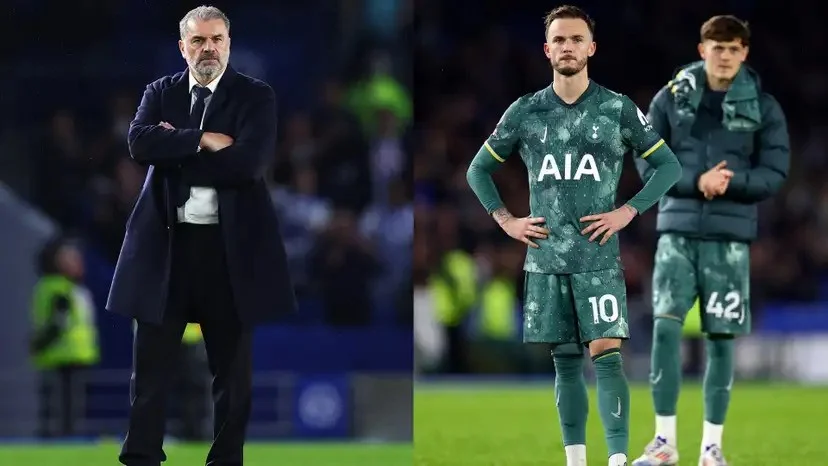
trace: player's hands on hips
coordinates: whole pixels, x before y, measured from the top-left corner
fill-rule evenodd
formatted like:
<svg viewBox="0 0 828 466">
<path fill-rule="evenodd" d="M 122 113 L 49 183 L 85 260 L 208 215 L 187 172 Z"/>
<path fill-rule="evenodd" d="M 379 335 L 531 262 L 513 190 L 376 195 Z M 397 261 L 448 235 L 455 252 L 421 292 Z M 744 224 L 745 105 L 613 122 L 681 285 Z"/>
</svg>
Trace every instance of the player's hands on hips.
<svg viewBox="0 0 828 466">
<path fill-rule="evenodd" d="M 540 248 L 531 238 L 546 239 L 548 235 L 548 230 L 538 225 L 546 221 L 544 217 L 526 217 L 522 218 L 510 217 L 499 223 L 502 229 L 511 237 L 526 244 L 531 247 L 536 248 Z"/>
<path fill-rule="evenodd" d="M 593 222 L 581 231 L 581 235 L 587 235 L 591 233 L 589 240 L 591 243 L 603 234 L 603 238 L 601 238 L 600 245 L 604 245 L 611 237 L 615 233 L 627 226 L 638 213 L 633 207 L 625 204 L 619 208 L 607 213 L 598 214 L 585 216 L 580 219 L 581 222 Z"/>
<path fill-rule="evenodd" d="M 705 199 L 710 200 L 725 193 L 734 174 L 734 172 L 726 168 L 727 162 L 722 160 L 715 166 L 700 176 L 698 182 L 698 188 L 704 195 Z"/>
<path fill-rule="evenodd" d="M 200 143 L 200 148 L 215 152 L 232 145 L 234 141 L 232 137 L 221 133 L 205 132 L 202 136 Z"/>
</svg>

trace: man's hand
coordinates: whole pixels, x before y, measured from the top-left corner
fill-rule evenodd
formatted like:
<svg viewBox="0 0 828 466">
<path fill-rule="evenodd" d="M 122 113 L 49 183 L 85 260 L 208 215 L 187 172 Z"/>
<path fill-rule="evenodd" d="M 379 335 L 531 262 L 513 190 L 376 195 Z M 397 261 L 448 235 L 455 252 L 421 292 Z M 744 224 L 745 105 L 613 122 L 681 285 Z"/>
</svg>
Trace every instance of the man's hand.
<svg viewBox="0 0 828 466">
<path fill-rule="evenodd" d="M 176 129 L 169 123 L 164 121 L 159 122 L 159 126 L 161 126 L 166 129 L 172 130 Z"/>
<path fill-rule="evenodd" d="M 599 244 L 604 245 L 610 238 L 615 233 L 626 227 L 637 214 L 637 211 L 632 207 L 625 204 L 619 208 L 607 213 L 598 214 L 585 216 L 580 219 L 581 222 L 594 222 L 581 231 L 582 236 L 592 233 L 589 239 L 591 243 L 602 234 L 604 235 Z"/>
<path fill-rule="evenodd" d="M 200 141 L 200 148 L 215 152 L 230 146 L 234 143 L 233 137 L 220 133 L 204 132 Z"/>
<path fill-rule="evenodd" d="M 542 217 L 532 217 L 516 218 L 503 209 L 497 209 L 492 215 L 501 227 L 509 236 L 534 248 L 540 247 L 529 238 L 547 239 L 548 234 L 548 230 L 538 225 L 546 220 Z"/>
<path fill-rule="evenodd" d="M 698 188 L 704 195 L 705 199 L 710 200 L 717 196 L 724 194 L 734 174 L 731 170 L 725 168 L 727 164 L 726 160 L 721 162 L 700 176 L 698 183 Z"/>
</svg>

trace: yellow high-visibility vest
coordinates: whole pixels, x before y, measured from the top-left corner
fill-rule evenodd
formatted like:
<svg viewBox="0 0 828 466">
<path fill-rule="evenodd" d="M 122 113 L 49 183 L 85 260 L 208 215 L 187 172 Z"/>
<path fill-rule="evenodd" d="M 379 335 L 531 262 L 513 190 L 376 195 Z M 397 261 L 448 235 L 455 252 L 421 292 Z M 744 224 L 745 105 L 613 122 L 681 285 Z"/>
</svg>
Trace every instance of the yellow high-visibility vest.
<svg viewBox="0 0 828 466">
<path fill-rule="evenodd" d="M 203 340 L 203 336 L 201 328 L 199 324 L 195 323 L 188 323 L 183 334 L 182 342 L 186 344 L 197 344 Z"/>
<path fill-rule="evenodd" d="M 476 266 L 473 258 L 467 253 L 458 250 L 450 252 L 444 257 L 440 269 L 429 278 L 429 286 L 433 295 L 437 320 L 444 325 L 449 326 L 458 325 L 466 316 L 468 312 L 474 305 L 477 299 Z"/>
<path fill-rule="evenodd" d="M 499 340 L 507 340 L 514 339 L 518 332 L 516 320 L 516 309 L 517 295 L 514 281 L 500 278 L 492 280 L 483 287 L 480 308 L 479 330 L 482 335 Z"/>
<path fill-rule="evenodd" d="M 34 300 L 32 312 L 34 332 L 40 332 L 45 328 L 52 313 L 53 300 L 58 296 L 65 296 L 70 300 L 66 326 L 58 339 L 48 347 L 44 348 L 33 355 L 35 366 L 40 369 L 50 369 L 70 364 L 93 365 L 100 361 L 98 334 L 94 317 L 95 310 L 90 291 L 63 276 L 51 275 L 40 279 L 34 290 Z"/>
</svg>

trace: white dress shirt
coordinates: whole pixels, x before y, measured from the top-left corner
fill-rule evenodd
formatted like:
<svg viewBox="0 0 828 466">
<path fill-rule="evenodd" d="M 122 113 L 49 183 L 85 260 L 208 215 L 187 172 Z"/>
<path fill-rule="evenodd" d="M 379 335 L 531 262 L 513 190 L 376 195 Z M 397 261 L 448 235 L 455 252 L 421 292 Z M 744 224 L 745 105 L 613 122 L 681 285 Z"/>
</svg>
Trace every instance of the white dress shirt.
<svg viewBox="0 0 828 466">
<path fill-rule="evenodd" d="M 190 189 L 190 197 L 182 207 L 177 208 L 177 215 L 179 223 L 206 224 L 217 224 L 219 220 L 218 215 L 218 202 L 217 193 L 215 189 L 211 187 L 200 187 L 192 186 Z M 219 82 L 224 74 L 224 70 L 220 75 L 206 86 L 211 92 L 210 96 L 205 98 L 205 110 L 204 115 L 206 115 L 210 102 Z M 196 97 L 193 88 L 200 85 L 194 76 L 190 72 L 189 77 L 189 87 L 191 95 L 191 99 L 190 110 L 195 105 Z M 202 115 L 200 129 L 203 129 L 204 119 Z"/>
</svg>

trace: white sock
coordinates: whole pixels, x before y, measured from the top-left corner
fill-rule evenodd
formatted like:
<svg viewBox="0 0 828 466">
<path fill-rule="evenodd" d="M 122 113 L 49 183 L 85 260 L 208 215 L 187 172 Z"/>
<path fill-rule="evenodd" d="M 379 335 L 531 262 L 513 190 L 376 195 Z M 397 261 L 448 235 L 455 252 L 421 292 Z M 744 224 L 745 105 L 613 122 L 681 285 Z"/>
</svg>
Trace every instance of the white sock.
<svg viewBox="0 0 828 466">
<path fill-rule="evenodd" d="M 609 457 L 608 466 L 627 466 L 627 456 L 621 453 L 617 453 Z"/>
<path fill-rule="evenodd" d="M 566 466 L 587 466 L 586 446 L 582 444 L 577 444 L 575 445 L 569 445 L 565 446 L 566 460 L 567 458 Z"/>
<path fill-rule="evenodd" d="M 723 425 L 713 424 L 707 421 L 704 421 L 703 426 L 703 433 L 701 451 L 703 454 L 706 447 L 715 444 L 722 448 Z"/>
<path fill-rule="evenodd" d="M 668 416 L 662 416 L 656 415 L 656 423 L 655 425 L 656 435 L 665 439 L 670 446 L 677 446 L 676 415 Z"/>
</svg>

